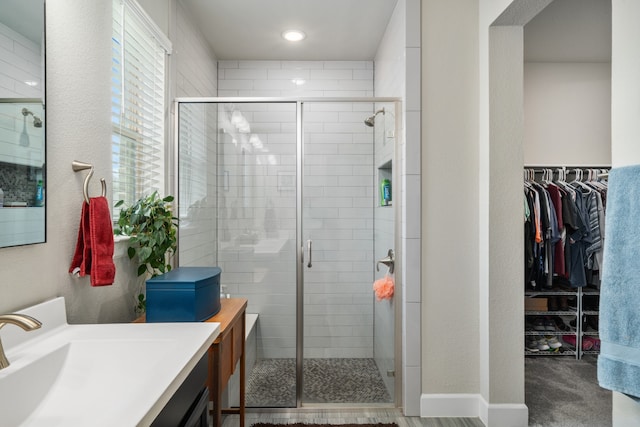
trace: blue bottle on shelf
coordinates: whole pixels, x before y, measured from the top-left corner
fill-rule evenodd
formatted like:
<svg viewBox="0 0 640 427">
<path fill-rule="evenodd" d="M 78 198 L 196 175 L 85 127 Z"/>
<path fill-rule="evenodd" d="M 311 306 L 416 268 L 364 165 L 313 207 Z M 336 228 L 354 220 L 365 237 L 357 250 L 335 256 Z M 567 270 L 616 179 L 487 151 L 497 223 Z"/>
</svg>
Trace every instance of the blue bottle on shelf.
<svg viewBox="0 0 640 427">
<path fill-rule="evenodd" d="M 44 191 L 43 184 L 42 180 L 38 180 L 36 192 L 35 202 L 35 206 L 40 207 L 44 206 Z"/>
</svg>

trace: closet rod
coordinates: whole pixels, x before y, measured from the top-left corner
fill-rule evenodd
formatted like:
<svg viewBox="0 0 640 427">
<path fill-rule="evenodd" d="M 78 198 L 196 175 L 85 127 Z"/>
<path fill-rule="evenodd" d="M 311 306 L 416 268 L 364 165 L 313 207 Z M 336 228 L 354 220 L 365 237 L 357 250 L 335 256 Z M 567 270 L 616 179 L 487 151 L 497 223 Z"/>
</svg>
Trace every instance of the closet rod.
<svg viewBox="0 0 640 427">
<path fill-rule="evenodd" d="M 543 173 L 550 169 L 554 173 L 559 170 L 563 170 L 567 173 L 573 173 L 571 172 L 578 169 L 585 171 L 592 170 L 610 170 L 612 166 L 524 166 L 523 170 L 532 170 L 536 173 Z M 608 177 L 608 172 L 603 173 L 599 173 L 597 176 L 600 178 L 604 178 Z"/>
<path fill-rule="evenodd" d="M 559 168 L 574 169 L 610 169 L 612 165 L 572 165 L 560 164 L 558 165 L 524 165 L 524 169 L 555 169 Z"/>
</svg>

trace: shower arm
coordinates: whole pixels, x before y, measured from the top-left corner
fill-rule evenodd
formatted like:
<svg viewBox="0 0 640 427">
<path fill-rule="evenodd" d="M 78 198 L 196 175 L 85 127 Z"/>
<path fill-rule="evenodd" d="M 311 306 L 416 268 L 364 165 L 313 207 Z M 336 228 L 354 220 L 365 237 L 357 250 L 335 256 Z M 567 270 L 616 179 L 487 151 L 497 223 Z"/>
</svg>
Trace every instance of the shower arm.
<svg viewBox="0 0 640 427">
<path fill-rule="evenodd" d="M 29 109 L 25 108 L 23 108 L 21 112 L 22 112 L 22 114 L 25 118 L 29 115 L 31 115 L 33 117 L 34 121 L 33 125 L 36 127 L 40 127 L 42 122 L 42 120 L 31 111 Z"/>
</svg>

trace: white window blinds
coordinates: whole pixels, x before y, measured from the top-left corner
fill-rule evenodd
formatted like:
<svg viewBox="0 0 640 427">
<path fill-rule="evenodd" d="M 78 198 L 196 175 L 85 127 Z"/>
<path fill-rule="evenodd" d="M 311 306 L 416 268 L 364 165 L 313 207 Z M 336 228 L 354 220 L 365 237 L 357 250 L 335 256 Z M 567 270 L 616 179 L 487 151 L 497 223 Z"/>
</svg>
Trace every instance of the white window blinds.
<svg viewBox="0 0 640 427">
<path fill-rule="evenodd" d="M 181 200 L 179 214 L 180 218 L 187 217 L 190 208 L 202 207 L 207 197 L 207 177 L 212 172 L 206 161 L 211 157 L 206 148 L 216 144 L 208 144 L 208 135 L 216 135 L 215 123 L 215 106 L 201 103 L 194 104 L 181 103 L 179 113 L 179 162 L 180 173 L 179 178 L 179 191 Z M 213 128 L 208 130 L 208 126 Z"/>
<path fill-rule="evenodd" d="M 131 0 L 113 0 L 112 75 L 111 89 L 112 97 L 112 143 L 113 203 L 123 199 L 128 207 L 139 198 L 156 190 L 163 195 L 165 188 L 165 163 L 164 159 L 165 143 L 164 139 L 165 129 L 165 56 L 171 51 L 170 43 L 136 2 Z M 118 212 L 114 211 L 114 222 L 117 222 Z"/>
</svg>

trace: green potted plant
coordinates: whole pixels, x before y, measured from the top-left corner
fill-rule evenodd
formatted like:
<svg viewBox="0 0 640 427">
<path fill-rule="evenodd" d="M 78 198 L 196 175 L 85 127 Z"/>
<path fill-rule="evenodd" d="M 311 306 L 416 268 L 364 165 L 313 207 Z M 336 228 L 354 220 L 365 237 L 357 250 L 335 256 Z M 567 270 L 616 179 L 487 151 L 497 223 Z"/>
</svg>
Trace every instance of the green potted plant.
<svg viewBox="0 0 640 427">
<path fill-rule="evenodd" d="M 163 274 L 171 270 L 170 257 L 174 254 L 177 247 L 177 228 L 178 218 L 173 216 L 170 203 L 175 199 L 172 195 L 161 198 L 155 190 L 152 194 L 141 198 L 129 207 L 121 208 L 118 224 L 114 231 L 115 235 L 125 235 L 130 236 L 128 254 L 130 259 L 137 257 L 138 265 L 137 272 L 138 276 L 153 277 Z M 136 310 L 141 313 L 146 310 L 146 298 L 141 288 L 137 301 Z M 116 203 L 115 208 L 121 207 L 125 202 L 121 200 Z"/>
</svg>

